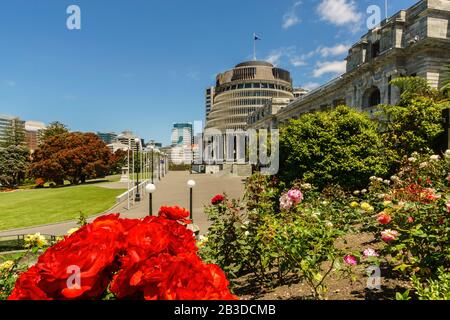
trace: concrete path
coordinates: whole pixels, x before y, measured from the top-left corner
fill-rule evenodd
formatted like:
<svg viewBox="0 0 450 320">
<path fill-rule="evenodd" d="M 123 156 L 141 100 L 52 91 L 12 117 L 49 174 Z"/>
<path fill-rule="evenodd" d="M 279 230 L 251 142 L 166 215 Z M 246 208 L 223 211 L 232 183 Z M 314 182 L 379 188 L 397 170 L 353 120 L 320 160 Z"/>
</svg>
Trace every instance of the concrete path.
<svg viewBox="0 0 450 320">
<path fill-rule="evenodd" d="M 160 206 L 172 206 L 177 205 L 189 209 L 189 190 L 187 186 L 187 181 L 191 179 L 196 180 L 196 186 L 193 192 L 193 209 L 194 223 L 200 227 L 200 234 L 204 234 L 207 230 L 209 225 L 207 218 L 203 210 L 205 205 L 209 204 L 212 197 L 218 194 L 225 193 L 231 198 L 242 198 L 244 192 L 243 179 L 240 177 L 230 176 L 230 175 L 219 177 L 211 175 L 205 175 L 197 174 L 191 175 L 187 172 L 169 172 L 164 179 L 156 183 L 157 189 L 153 196 L 153 208 L 155 216 Z M 33 234 L 39 232 L 42 234 L 55 235 L 65 235 L 68 230 L 77 226 L 75 221 L 66 222 L 0 232 L 0 237 L 21 234 Z M 107 213 L 120 213 L 123 218 L 141 218 L 147 216 L 149 211 L 148 197 L 145 193 L 141 202 L 132 207 L 128 211 L 126 200 Z M 96 218 L 93 217 L 87 220 L 91 221 Z"/>
</svg>

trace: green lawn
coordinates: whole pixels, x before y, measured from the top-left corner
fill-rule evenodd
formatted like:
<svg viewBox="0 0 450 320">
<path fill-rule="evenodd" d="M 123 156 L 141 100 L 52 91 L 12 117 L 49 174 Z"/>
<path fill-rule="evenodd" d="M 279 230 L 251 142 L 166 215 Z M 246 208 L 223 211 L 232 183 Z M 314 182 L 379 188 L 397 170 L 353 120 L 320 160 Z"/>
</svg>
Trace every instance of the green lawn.
<svg viewBox="0 0 450 320">
<path fill-rule="evenodd" d="M 127 190 L 123 189 L 108 189 L 90 185 L 77 186 L 51 189 L 20 190 L 10 193 L 0 193 L 0 230 L 5 230 L 70 220 L 77 219 L 81 212 L 86 215 L 89 216 L 104 212 L 115 204 L 115 198 Z"/>
</svg>

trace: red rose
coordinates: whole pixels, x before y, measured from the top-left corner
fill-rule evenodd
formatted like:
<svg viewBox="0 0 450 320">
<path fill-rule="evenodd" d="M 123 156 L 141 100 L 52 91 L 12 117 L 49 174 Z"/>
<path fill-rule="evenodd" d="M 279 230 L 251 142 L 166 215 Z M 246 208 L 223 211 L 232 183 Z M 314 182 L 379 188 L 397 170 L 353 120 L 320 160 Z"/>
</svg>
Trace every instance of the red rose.
<svg viewBox="0 0 450 320">
<path fill-rule="evenodd" d="M 385 225 L 389 224 L 392 220 L 392 219 L 388 214 L 384 213 L 381 213 L 379 214 L 377 219 L 380 224 Z"/>
<path fill-rule="evenodd" d="M 159 216 L 163 218 L 166 218 L 172 220 L 177 220 L 185 222 L 186 221 L 185 219 L 189 217 L 190 213 L 186 209 L 177 206 L 173 207 L 161 207 L 159 211 Z"/>
<path fill-rule="evenodd" d="M 228 282 L 223 272 L 216 265 L 206 265 L 194 254 L 181 254 L 176 256 L 172 256 L 167 254 L 161 254 L 132 267 L 117 274 L 111 287 L 111 291 L 121 298 L 130 297 L 127 293 L 135 297 L 143 296 L 147 300 L 226 300 L 237 299 L 230 292 L 228 288 Z"/>
<path fill-rule="evenodd" d="M 119 215 L 111 215 L 100 217 L 49 249 L 39 258 L 37 264 L 20 276 L 11 295 L 9 300 L 94 299 L 101 298 L 108 287 L 117 298 L 138 299 L 188 299 L 192 300 L 209 299 L 235 299 L 228 289 L 228 282 L 222 270 L 218 266 L 204 264 L 197 255 L 197 249 L 193 233 L 180 223 L 182 218 L 187 216 L 187 211 L 177 207 L 162 207 L 159 217 L 148 217 L 142 220 L 119 219 Z M 72 281 L 74 274 L 80 281 L 78 286 L 70 289 L 70 284 L 76 284 Z M 78 269 L 79 273 L 73 273 L 73 269 Z"/>
<path fill-rule="evenodd" d="M 39 270 L 34 266 L 27 271 L 21 274 L 21 275 L 17 281 L 15 286 L 11 294 L 8 298 L 8 300 L 52 300 L 43 290 L 38 287 L 38 284 L 41 278 L 39 274 Z"/>
<path fill-rule="evenodd" d="M 222 195 L 217 195 L 211 199 L 211 203 L 212 205 L 216 205 L 222 203 L 225 199 L 226 198 Z"/>
</svg>

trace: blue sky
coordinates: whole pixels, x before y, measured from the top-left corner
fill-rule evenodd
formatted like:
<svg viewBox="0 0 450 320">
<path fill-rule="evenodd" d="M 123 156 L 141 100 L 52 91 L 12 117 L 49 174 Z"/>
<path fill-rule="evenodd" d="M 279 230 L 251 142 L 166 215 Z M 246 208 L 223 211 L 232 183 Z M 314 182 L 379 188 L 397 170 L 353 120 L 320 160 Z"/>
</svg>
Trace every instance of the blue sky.
<svg viewBox="0 0 450 320">
<path fill-rule="evenodd" d="M 89 131 L 114 131 L 133 130 L 147 140 L 154 139 L 169 144 L 171 123 L 204 120 L 204 91 L 207 86 L 212 85 L 216 74 L 252 57 L 252 35 L 255 31 L 262 39 L 258 44 L 257 58 L 268 60 L 291 71 L 295 85 L 313 88 L 337 76 L 342 69 L 347 48 L 366 32 L 367 6 L 375 4 L 384 7 L 384 0 L 293 0 L 232 0 L 222 1 L 200 0 L 67 0 L 1 0 L 0 15 L 0 113 L 16 115 L 26 120 L 39 120 L 47 123 L 56 120 L 66 123 L 72 130 Z M 81 30 L 66 29 L 67 7 L 73 3 L 81 7 Z M 389 13 L 392 14 L 417 2 L 413 0 L 389 0 Z"/>
</svg>

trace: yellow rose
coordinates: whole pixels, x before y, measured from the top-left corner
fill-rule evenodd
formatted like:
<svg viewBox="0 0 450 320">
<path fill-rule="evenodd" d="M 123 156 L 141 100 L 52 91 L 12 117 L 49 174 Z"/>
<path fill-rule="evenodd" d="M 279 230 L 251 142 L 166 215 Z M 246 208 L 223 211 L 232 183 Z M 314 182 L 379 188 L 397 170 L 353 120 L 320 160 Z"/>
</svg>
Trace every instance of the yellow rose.
<svg viewBox="0 0 450 320">
<path fill-rule="evenodd" d="M 74 233 L 80 229 L 77 227 L 74 228 L 72 228 L 67 231 L 67 235 L 69 235 L 69 236 L 73 234 Z"/>
<path fill-rule="evenodd" d="M 374 208 L 368 203 L 365 202 L 361 204 L 361 209 L 362 209 L 367 212 L 373 212 L 374 210 Z"/>
<path fill-rule="evenodd" d="M 359 203 L 357 202 L 352 202 L 350 205 L 351 208 L 355 208 L 359 207 Z"/>
<path fill-rule="evenodd" d="M 14 265 L 14 261 L 9 260 L 1 264 L 0 265 L 0 271 L 6 271 L 11 269 Z"/>
</svg>

